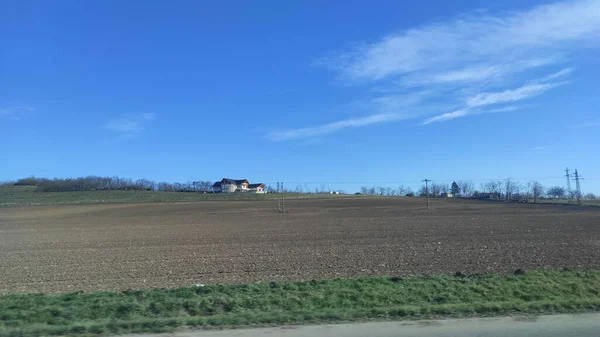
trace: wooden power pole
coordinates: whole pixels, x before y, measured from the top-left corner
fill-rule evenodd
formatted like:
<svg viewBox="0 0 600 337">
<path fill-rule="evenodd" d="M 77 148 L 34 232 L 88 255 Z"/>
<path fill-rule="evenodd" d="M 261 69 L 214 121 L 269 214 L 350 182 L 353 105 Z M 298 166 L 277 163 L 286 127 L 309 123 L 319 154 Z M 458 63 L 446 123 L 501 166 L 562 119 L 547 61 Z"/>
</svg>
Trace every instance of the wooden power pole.
<svg viewBox="0 0 600 337">
<path fill-rule="evenodd" d="M 429 197 L 428 186 L 428 182 L 432 181 L 428 179 L 424 179 L 423 182 L 425 182 L 426 186 L 426 195 L 427 209 L 430 209 Z"/>
</svg>

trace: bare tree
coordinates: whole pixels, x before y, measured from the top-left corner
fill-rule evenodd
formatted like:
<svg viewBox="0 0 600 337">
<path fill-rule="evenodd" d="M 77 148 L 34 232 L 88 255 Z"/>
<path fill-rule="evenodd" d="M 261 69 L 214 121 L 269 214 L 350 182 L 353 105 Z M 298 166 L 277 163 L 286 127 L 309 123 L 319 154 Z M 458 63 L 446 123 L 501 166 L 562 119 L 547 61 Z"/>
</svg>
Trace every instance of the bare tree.
<svg viewBox="0 0 600 337">
<path fill-rule="evenodd" d="M 525 196 L 526 200 L 533 198 L 532 187 L 532 182 L 527 182 L 526 186 L 525 187 Z"/>
<path fill-rule="evenodd" d="M 305 184 L 304 187 L 304 193 L 308 193 L 309 194 L 311 193 L 311 189 L 310 189 L 308 184 Z"/>
<path fill-rule="evenodd" d="M 420 196 L 427 196 L 427 194 L 428 192 L 431 196 L 431 188 L 428 189 L 424 184 L 422 185 L 421 185 L 417 192 L 417 195 Z"/>
<path fill-rule="evenodd" d="M 534 202 L 535 203 L 538 201 L 536 200 L 542 196 L 544 192 L 544 188 L 542 184 L 538 181 L 533 181 L 529 183 L 530 189 Z"/>
<path fill-rule="evenodd" d="M 480 182 L 479 190 L 484 193 L 490 193 L 489 190 L 489 184 L 488 186 L 487 182 L 482 182 L 481 184 Z"/>
<path fill-rule="evenodd" d="M 459 187 L 460 191 L 460 195 L 467 198 L 471 197 L 474 193 L 475 187 L 474 183 L 471 181 L 458 181 L 457 183 Z"/>
<path fill-rule="evenodd" d="M 492 193 L 496 194 L 501 195 L 503 190 L 504 182 L 499 180 L 491 180 L 484 183 L 481 183 L 480 188 L 482 192 L 487 193 Z"/>
<path fill-rule="evenodd" d="M 584 198 L 590 200 L 596 200 L 597 198 L 597 196 L 593 193 L 589 193 L 585 194 Z"/>
<path fill-rule="evenodd" d="M 360 193 L 365 195 L 369 194 L 368 191 L 369 193 L 368 187 L 364 186 L 361 186 L 360 191 Z"/>
<path fill-rule="evenodd" d="M 377 190 L 377 194 L 380 195 L 385 195 L 386 191 L 386 188 L 381 186 L 377 186 L 376 188 Z"/>
<path fill-rule="evenodd" d="M 566 194 L 566 190 L 564 187 L 556 186 L 552 186 L 547 189 L 547 195 L 552 198 L 556 199 L 557 198 L 565 198 Z"/>
<path fill-rule="evenodd" d="M 160 191 L 173 191 L 174 189 L 173 185 L 169 183 L 165 182 L 159 182 L 157 185 L 157 189 Z"/>
<path fill-rule="evenodd" d="M 408 189 L 410 189 L 402 185 L 397 188 L 397 195 L 402 196 L 406 195 L 408 193 Z"/>
<path fill-rule="evenodd" d="M 512 179 L 512 178 L 508 178 L 504 180 L 504 185 L 505 197 L 508 202 L 512 201 L 514 197 L 518 196 L 522 188 L 522 185 L 518 182 Z"/>
<path fill-rule="evenodd" d="M 447 183 L 431 183 L 429 187 L 430 196 L 436 197 L 440 197 L 442 193 L 447 193 L 449 189 L 449 187 Z"/>
</svg>

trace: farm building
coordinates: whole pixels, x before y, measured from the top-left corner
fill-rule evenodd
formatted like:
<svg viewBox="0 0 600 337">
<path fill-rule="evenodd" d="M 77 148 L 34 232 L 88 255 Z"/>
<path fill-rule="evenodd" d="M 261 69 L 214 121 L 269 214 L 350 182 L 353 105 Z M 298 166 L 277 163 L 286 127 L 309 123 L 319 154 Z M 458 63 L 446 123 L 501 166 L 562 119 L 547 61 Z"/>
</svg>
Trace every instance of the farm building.
<svg viewBox="0 0 600 337">
<path fill-rule="evenodd" d="M 213 192 L 218 193 L 224 193 L 245 192 L 260 193 L 264 193 L 264 184 L 260 183 L 256 184 L 249 184 L 249 181 L 246 179 L 235 179 L 223 178 L 222 180 L 214 183 L 212 187 Z"/>
<path fill-rule="evenodd" d="M 500 200 L 502 197 L 500 193 L 490 193 L 484 192 L 486 193 L 476 193 L 473 197 L 473 198 L 482 200 L 485 199 Z"/>
<path fill-rule="evenodd" d="M 250 192 L 259 193 L 264 193 L 264 189 L 265 185 L 262 183 L 259 183 L 255 184 L 250 184 L 248 185 L 248 189 Z"/>
</svg>

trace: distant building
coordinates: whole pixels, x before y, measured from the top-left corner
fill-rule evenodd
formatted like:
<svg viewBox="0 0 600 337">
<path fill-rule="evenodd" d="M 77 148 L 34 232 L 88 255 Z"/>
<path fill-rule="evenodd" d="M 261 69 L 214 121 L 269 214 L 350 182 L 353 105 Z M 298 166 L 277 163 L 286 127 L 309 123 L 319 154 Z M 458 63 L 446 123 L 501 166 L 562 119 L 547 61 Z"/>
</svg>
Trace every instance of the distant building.
<svg viewBox="0 0 600 337">
<path fill-rule="evenodd" d="M 259 184 L 250 184 L 248 185 L 248 189 L 250 192 L 259 193 L 265 193 L 264 189 L 265 187 L 266 186 L 262 183 L 257 183 Z"/>
<path fill-rule="evenodd" d="M 486 193 L 478 193 L 474 194 L 473 198 L 478 199 L 485 199 L 500 200 L 501 198 L 501 194 L 499 193 L 490 193 L 484 192 Z"/>
<path fill-rule="evenodd" d="M 264 184 L 260 183 L 256 184 L 249 184 L 249 181 L 246 179 L 235 179 L 223 178 L 222 180 L 214 183 L 212 187 L 213 192 L 218 193 L 228 193 L 243 192 L 264 193 Z"/>
</svg>

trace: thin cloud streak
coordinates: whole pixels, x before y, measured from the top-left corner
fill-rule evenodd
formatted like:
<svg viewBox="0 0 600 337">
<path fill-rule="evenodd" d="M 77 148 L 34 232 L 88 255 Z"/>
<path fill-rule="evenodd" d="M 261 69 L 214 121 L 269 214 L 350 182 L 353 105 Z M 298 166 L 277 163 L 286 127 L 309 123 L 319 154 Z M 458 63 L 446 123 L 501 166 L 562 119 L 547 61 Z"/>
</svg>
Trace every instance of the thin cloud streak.
<svg viewBox="0 0 600 337">
<path fill-rule="evenodd" d="M 426 125 L 437 122 L 442 122 L 457 118 L 469 116 L 474 115 L 491 113 L 506 112 L 518 110 L 522 108 L 518 106 L 509 106 L 501 108 L 485 110 L 469 109 L 462 109 L 436 116 L 425 119 L 420 125 Z"/>
<path fill-rule="evenodd" d="M 486 106 L 508 103 L 512 103 L 523 100 L 529 99 L 542 94 L 547 91 L 570 82 L 565 81 L 561 82 L 534 84 L 528 84 L 515 89 L 511 89 L 500 92 L 490 92 L 477 94 L 466 99 L 464 107 L 458 110 L 440 115 L 431 117 L 424 120 L 421 124 L 425 125 L 437 122 L 442 122 L 461 117 L 485 113 L 512 111 L 516 110 L 520 107 L 510 106 L 483 111 L 479 109 Z M 563 68 L 564 73 L 554 78 L 568 74 Z M 552 75 L 560 73 L 559 72 Z"/>
<path fill-rule="evenodd" d="M 267 135 L 268 139 L 279 141 L 306 138 L 318 135 L 323 135 L 350 128 L 356 128 L 370 125 L 383 123 L 402 119 L 401 115 L 393 114 L 377 114 L 359 118 L 348 119 L 311 127 L 272 132 Z"/>
<path fill-rule="evenodd" d="M 530 148 L 530 150 L 534 151 L 538 151 L 547 149 L 549 147 L 547 146 L 541 145 L 539 146 L 535 146 Z"/>
<path fill-rule="evenodd" d="M 481 64 L 467 67 L 456 70 L 432 72 L 418 72 L 403 77 L 400 83 L 410 87 L 424 85 L 434 85 L 432 84 L 443 85 L 451 84 L 458 85 L 471 85 L 479 83 L 492 81 L 497 82 L 502 80 L 511 75 L 531 69 L 537 68 L 557 63 L 561 60 L 557 58 L 546 58 L 544 59 L 532 59 L 521 61 L 515 61 L 505 62 L 498 64 Z"/>
<path fill-rule="evenodd" d="M 143 131 L 143 126 L 141 122 L 123 118 L 109 121 L 106 125 L 106 128 L 110 130 L 122 133 L 137 133 Z"/>
<path fill-rule="evenodd" d="M 554 80 L 558 78 L 566 76 L 571 74 L 575 69 L 574 67 L 567 67 L 569 68 L 565 68 L 559 71 L 549 75 L 545 77 L 540 80 L 542 82 L 546 82 Z"/>
<path fill-rule="evenodd" d="M 151 120 L 155 119 L 156 115 L 155 113 L 142 113 L 141 115 L 140 113 L 141 118 L 145 119 L 146 120 Z"/>
<path fill-rule="evenodd" d="M 444 113 L 444 114 L 428 118 L 423 121 L 422 124 L 423 125 L 431 124 L 432 123 L 445 121 L 457 118 L 466 116 L 470 114 L 473 114 L 474 112 L 467 109 L 461 109 L 448 113 Z"/>
<path fill-rule="evenodd" d="M 560 82 L 556 83 L 551 83 L 527 85 L 511 90 L 506 90 L 501 92 L 481 93 L 467 99 L 466 104 L 467 108 L 473 108 L 490 105 L 503 103 L 514 102 L 534 97 L 560 85 L 566 84 L 569 82 Z"/>
<path fill-rule="evenodd" d="M 156 113 L 141 113 L 126 116 L 110 120 L 104 126 L 104 128 L 113 132 L 119 133 L 120 137 L 117 139 L 123 140 L 131 138 L 135 135 L 139 134 L 145 130 L 145 125 L 157 117 Z"/>
<path fill-rule="evenodd" d="M 10 107 L 0 108 L 0 118 L 7 119 L 18 120 L 22 114 L 29 112 L 35 111 L 35 109 L 31 107 L 23 106 L 14 106 Z"/>
<path fill-rule="evenodd" d="M 573 126 L 575 128 L 582 128 L 595 127 L 600 126 L 600 121 L 598 122 L 593 122 L 581 124 Z"/>
</svg>

